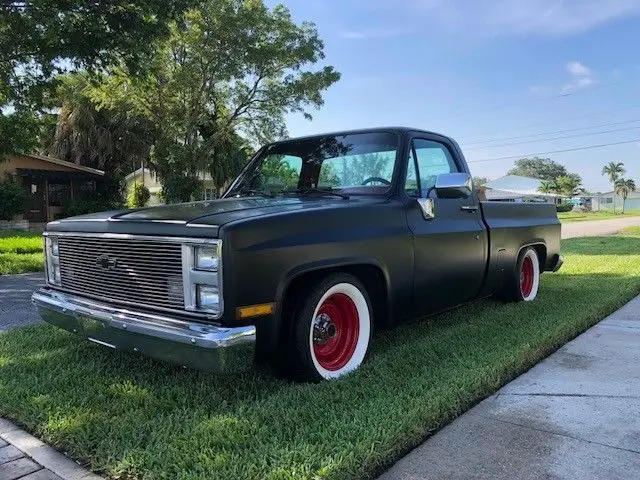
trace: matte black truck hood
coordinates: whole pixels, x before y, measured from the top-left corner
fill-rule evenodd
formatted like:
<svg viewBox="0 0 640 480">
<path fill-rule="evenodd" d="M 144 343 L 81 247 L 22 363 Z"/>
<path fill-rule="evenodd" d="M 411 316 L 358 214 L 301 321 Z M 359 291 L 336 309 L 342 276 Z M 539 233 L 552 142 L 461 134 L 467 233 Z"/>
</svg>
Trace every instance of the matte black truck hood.
<svg viewBox="0 0 640 480">
<path fill-rule="evenodd" d="M 59 231 L 121 233 L 156 235 L 215 236 L 219 227 L 230 222 L 258 216 L 349 204 L 358 202 L 358 200 L 346 200 L 339 198 L 306 196 L 308 197 L 246 198 L 233 198 L 209 201 L 167 205 L 131 210 L 111 211 L 73 217 L 49 223 L 47 227 L 48 231 Z"/>
</svg>

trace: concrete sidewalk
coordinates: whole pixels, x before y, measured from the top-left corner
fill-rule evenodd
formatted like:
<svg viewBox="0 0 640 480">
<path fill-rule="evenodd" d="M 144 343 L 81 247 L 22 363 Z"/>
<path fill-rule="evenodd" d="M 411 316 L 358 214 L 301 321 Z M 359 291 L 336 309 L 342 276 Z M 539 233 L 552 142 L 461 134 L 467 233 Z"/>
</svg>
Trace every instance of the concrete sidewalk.
<svg viewBox="0 0 640 480">
<path fill-rule="evenodd" d="M 83 468 L 60 453 L 24 431 L 11 422 L 0 418 L 0 480 L 102 480 L 102 478 Z"/>
<path fill-rule="evenodd" d="M 381 476 L 381 480 L 404 479 L 552 479 L 640 479 L 640 295 L 626 305 L 470 410 L 415 449 Z"/>
</svg>

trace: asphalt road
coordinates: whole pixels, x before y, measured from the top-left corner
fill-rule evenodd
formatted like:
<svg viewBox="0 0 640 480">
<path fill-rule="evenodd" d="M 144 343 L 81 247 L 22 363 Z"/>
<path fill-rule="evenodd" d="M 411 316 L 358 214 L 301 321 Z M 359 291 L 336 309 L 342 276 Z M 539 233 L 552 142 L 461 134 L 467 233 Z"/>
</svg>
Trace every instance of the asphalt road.
<svg viewBox="0 0 640 480">
<path fill-rule="evenodd" d="M 25 274 L 0 276 L 0 332 L 4 331 L 10 328 L 24 326 L 40 322 L 39 316 L 30 301 L 31 293 L 44 283 L 43 272 Z"/>
<path fill-rule="evenodd" d="M 19 275 L 0 276 L 0 333 L 10 328 L 24 326 L 40 322 L 39 317 L 30 302 L 31 293 L 43 282 L 43 273 L 31 273 Z M 615 234 L 619 230 L 628 226 L 640 226 L 640 217 L 632 217 L 619 219 L 578 222 L 562 224 L 562 238 L 569 238 L 582 236 L 607 235 Z"/>
</svg>

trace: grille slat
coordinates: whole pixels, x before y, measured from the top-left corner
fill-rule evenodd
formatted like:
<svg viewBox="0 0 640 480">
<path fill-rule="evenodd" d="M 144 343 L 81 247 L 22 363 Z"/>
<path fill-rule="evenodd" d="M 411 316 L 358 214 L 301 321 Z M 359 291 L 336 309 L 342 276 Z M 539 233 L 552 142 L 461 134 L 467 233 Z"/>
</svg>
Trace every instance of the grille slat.
<svg viewBox="0 0 640 480">
<path fill-rule="evenodd" d="M 150 250 L 146 251 L 136 249 L 136 255 L 141 255 L 146 257 L 162 259 L 164 258 L 171 259 L 180 258 L 180 252 L 167 252 L 157 251 L 155 252 Z M 86 247 L 75 245 L 66 245 L 63 247 L 73 249 L 74 252 L 94 255 L 97 246 Z M 120 254 L 127 255 L 131 251 L 126 249 L 116 249 L 108 246 L 103 246 L 108 249 L 114 254 Z"/>
<path fill-rule="evenodd" d="M 62 267 L 61 272 L 66 275 L 67 281 L 71 283 L 92 282 L 96 281 L 96 275 L 89 272 L 83 271 L 81 272 L 77 270 L 73 271 Z M 140 287 L 150 291 L 154 291 L 163 294 L 169 294 L 171 293 L 166 286 L 158 283 L 153 283 L 135 278 L 125 283 L 134 283 L 136 288 Z M 100 279 L 107 281 L 117 281 L 117 278 L 111 277 L 103 277 Z M 182 287 L 181 278 L 180 280 L 179 286 Z M 121 289 L 124 285 L 120 284 L 119 286 Z M 177 287 L 179 282 L 174 282 Z"/>
<path fill-rule="evenodd" d="M 76 293 L 102 297 L 143 306 L 184 310 L 182 278 L 182 248 L 180 244 L 155 240 L 122 239 L 91 237 L 61 236 L 58 238 L 62 287 Z M 104 255 L 115 261 L 115 265 L 108 269 L 102 268 L 97 262 L 97 258 Z"/>
</svg>

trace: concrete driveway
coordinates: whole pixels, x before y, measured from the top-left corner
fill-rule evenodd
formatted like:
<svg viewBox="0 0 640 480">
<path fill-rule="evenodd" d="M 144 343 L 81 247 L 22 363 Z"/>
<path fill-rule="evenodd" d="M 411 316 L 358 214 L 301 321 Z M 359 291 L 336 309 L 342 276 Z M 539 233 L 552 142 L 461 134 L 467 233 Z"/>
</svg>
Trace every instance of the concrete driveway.
<svg viewBox="0 0 640 480">
<path fill-rule="evenodd" d="M 640 473 L 640 296 L 586 332 L 461 416 L 395 464 L 380 480 L 456 479 L 624 479 L 639 479 Z"/>
<path fill-rule="evenodd" d="M 570 238 L 586 236 L 592 236 L 611 235 L 616 233 L 622 229 L 631 226 L 640 226 L 640 216 L 636 217 L 619 218 L 607 220 L 597 220 L 580 222 L 562 223 L 562 238 Z"/>
<path fill-rule="evenodd" d="M 44 283 L 44 272 L 24 274 L 0 276 L 0 332 L 8 330 L 10 328 L 23 326 L 38 323 L 40 319 L 30 301 L 31 293 Z"/>
</svg>

